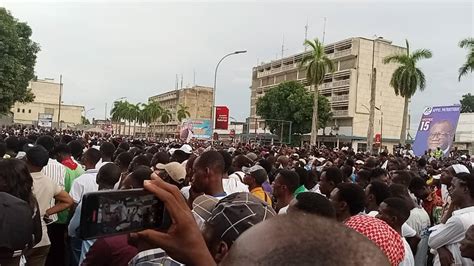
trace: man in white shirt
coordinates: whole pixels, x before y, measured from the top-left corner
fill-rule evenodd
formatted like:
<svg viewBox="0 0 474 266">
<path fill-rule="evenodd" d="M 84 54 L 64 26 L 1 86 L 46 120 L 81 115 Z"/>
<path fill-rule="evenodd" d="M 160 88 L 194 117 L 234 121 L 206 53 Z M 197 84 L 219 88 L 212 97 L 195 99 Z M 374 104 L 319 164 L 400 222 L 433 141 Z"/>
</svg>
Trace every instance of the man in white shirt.
<svg viewBox="0 0 474 266">
<path fill-rule="evenodd" d="M 460 247 L 460 242 L 464 239 L 467 229 L 474 224 L 474 177 L 472 174 L 464 173 L 458 173 L 453 179 L 450 191 L 451 199 L 452 200 L 451 204 L 459 208 L 459 209 L 447 214 L 449 218 L 445 224 L 440 224 L 432 228 L 431 227 L 432 233 L 430 234 L 428 243 L 431 248 L 437 251 L 434 261 L 434 265 L 450 265 L 454 263 L 456 265 L 472 265 L 472 260 L 461 256 Z"/>
<path fill-rule="evenodd" d="M 273 194 L 276 200 L 275 209 L 278 210 L 278 214 L 286 214 L 289 204 L 294 198 L 294 193 L 299 186 L 299 177 L 297 173 L 293 171 L 284 169 L 279 171 L 272 185 Z"/>
<path fill-rule="evenodd" d="M 115 151 L 115 147 L 112 143 L 108 142 L 105 142 L 101 144 L 100 148 L 101 158 L 96 164 L 95 168 L 98 170 L 104 165 L 112 162 L 112 158 Z"/>
<path fill-rule="evenodd" d="M 50 219 L 49 216 L 69 208 L 73 203 L 73 202 L 69 195 L 57 184 L 41 172 L 42 168 L 48 164 L 48 152 L 43 146 L 37 145 L 31 145 L 26 148 L 26 159 L 27 165 L 33 179 L 33 192 L 38 203 L 41 217 L 43 217 L 42 221 L 42 239 L 33 249 L 28 251 L 25 255 L 28 265 L 44 265 L 50 248 L 50 241 L 47 228 L 46 220 Z M 51 205 L 52 198 L 56 200 L 56 204 L 52 206 Z"/>
<path fill-rule="evenodd" d="M 380 204 L 378 213 L 376 217 L 384 221 L 392 227 L 398 233 L 402 236 L 402 227 L 403 225 L 410 215 L 410 211 L 408 205 L 404 199 L 392 197 L 386 199 Z M 403 266 L 414 266 L 415 262 L 413 254 L 411 250 L 410 246 L 404 237 L 402 237 L 403 242 L 404 246 L 405 255 L 403 261 L 398 265 Z"/>
<path fill-rule="evenodd" d="M 90 148 L 84 153 L 83 157 L 83 161 L 86 170 L 85 173 L 80 176 L 74 180 L 71 189 L 69 193 L 73 199 L 76 206 L 82 199 L 82 197 L 85 193 L 97 191 L 98 190 L 98 186 L 96 182 L 96 176 L 98 172 L 96 168 L 96 163 L 100 160 L 101 156 L 100 151 L 94 148 Z"/>
</svg>

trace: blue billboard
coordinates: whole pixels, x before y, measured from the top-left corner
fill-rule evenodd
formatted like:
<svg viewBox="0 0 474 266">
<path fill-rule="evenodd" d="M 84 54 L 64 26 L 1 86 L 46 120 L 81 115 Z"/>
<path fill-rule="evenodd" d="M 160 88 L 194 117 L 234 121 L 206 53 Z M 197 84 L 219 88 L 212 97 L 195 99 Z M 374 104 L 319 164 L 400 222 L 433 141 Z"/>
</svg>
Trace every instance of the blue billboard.
<svg viewBox="0 0 474 266">
<path fill-rule="evenodd" d="M 425 154 L 425 152 L 430 150 L 434 152 L 438 147 L 443 151 L 443 156 L 448 156 L 451 149 L 460 113 L 461 106 L 457 105 L 453 105 L 451 106 L 444 106 L 426 107 L 423 112 L 420 123 L 418 127 L 416 137 L 413 146 L 413 150 L 416 156 L 421 156 Z"/>
</svg>

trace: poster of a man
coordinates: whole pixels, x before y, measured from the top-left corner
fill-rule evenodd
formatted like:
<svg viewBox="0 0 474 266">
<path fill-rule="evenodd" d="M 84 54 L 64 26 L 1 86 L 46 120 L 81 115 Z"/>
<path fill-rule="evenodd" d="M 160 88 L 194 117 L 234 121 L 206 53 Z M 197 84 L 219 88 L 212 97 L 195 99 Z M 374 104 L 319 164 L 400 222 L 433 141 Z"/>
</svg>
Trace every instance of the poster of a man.
<svg viewBox="0 0 474 266">
<path fill-rule="evenodd" d="M 192 139 L 194 135 L 193 128 L 193 122 L 191 121 L 186 121 L 188 122 L 183 122 L 180 133 L 180 139 L 184 141 L 188 142 Z"/>
<path fill-rule="evenodd" d="M 437 122 L 431 126 L 427 140 L 428 142 L 427 144 L 428 148 L 434 151 L 439 147 L 443 152 L 445 154 L 450 151 L 451 146 L 455 131 L 453 125 L 447 120 L 444 120 Z"/>
</svg>

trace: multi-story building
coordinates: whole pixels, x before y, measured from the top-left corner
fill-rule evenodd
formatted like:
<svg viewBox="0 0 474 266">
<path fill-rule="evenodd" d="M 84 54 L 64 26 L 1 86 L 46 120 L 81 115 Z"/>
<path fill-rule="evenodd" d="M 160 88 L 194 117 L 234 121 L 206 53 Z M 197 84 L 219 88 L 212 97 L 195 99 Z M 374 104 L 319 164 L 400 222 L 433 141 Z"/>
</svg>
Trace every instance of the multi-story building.
<svg viewBox="0 0 474 266">
<path fill-rule="evenodd" d="M 384 64 L 383 59 L 388 55 L 405 52 L 405 48 L 394 45 L 390 41 L 381 38 L 373 39 L 358 37 L 344 40 L 324 46 L 327 55 L 334 63 L 335 71 L 326 75 L 323 83 L 319 88 L 319 93 L 328 98 L 332 111 L 333 119 L 325 130 L 326 134 L 333 132 L 329 135 L 322 136 L 323 130 L 318 131 L 319 141 L 335 146 L 340 143 L 350 144 L 354 149 L 366 149 L 368 124 L 372 66 L 376 69 L 376 111 L 374 123 L 374 133 L 382 135 L 382 145 L 387 147 L 391 151 L 392 145 L 398 143 L 401 128 L 404 102 L 402 97 L 396 96 L 393 89 L 389 84 L 392 74 L 398 65 L 392 64 Z M 261 129 L 264 122 L 256 123 L 252 121 L 259 121 L 256 112 L 256 104 L 258 99 L 263 96 L 270 89 L 285 81 L 299 81 L 310 89 L 306 81 L 306 69 L 301 66 L 301 60 L 307 51 L 253 67 L 251 91 L 249 124 L 250 132 L 254 132 L 256 124 Z"/>
<path fill-rule="evenodd" d="M 84 106 L 62 104 L 59 106 L 61 87 L 59 83 L 54 82 L 54 79 L 38 79 L 30 82 L 28 87 L 35 96 L 34 102 L 28 103 L 15 103 L 11 110 L 13 114 L 13 122 L 15 123 L 33 125 L 38 125 L 39 118 L 52 118 L 52 127 L 58 127 L 58 116 L 60 111 L 61 128 L 72 127 L 81 123 L 81 117 L 84 110 Z"/>
<path fill-rule="evenodd" d="M 192 86 L 194 87 L 184 88 L 177 90 L 172 90 L 149 98 L 149 102 L 158 102 L 160 106 L 164 109 L 170 110 L 172 117 L 170 122 L 165 124 L 158 122 L 152 123 L 153 130 L 157 135 L 162 136 L 175 137 L 179 132 L 180 123 L 177 119 L 177 113 L 180 104 L 187 107 L 190 114 L 189 119 L 196 120 L 211 120 L 212 115 L 213 97 L 213 88 L 201 86 Z"/>
</svg>

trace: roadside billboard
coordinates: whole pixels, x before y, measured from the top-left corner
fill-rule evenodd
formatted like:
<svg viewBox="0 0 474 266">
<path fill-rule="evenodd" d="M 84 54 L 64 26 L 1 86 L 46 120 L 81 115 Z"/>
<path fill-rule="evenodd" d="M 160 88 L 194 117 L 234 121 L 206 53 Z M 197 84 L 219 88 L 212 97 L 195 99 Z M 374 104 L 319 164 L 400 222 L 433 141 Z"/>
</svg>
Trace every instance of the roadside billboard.
<svg viewBox="0 0 474 266">
<path fill-rule="evenodd" d="M 52 127 L 53 115 L 54 114 L 43 113 L 39 113 L 38 116 L 38 126 L 41 127 L 51 128 Z"/>
<path fill-rule="evenodd" d="M 228 107 L 224 106 L 216 106 L 215 119 L 215 129 L 219 129 L 226 130 L 228 129 L 229 113 L 229 111 Z"/>
<path fill-rule="evenodd" d="M 189 142 L 192 138 L 201 139 L 209 139 L 211 138 L 212 130 L 211 120 L 188 119 L 182 121 L 180 131 L 180 139 L 184 141 Z"/>
<path fill-rule="evenodd" d="M 449 155 L 453 142 L 460 113 L 460 105 L 453 105 L 451 106 L 444 106 L 426 107 L 423 112 L 413 146 L 413 150 L 416 156 L 421 156 L 430 149 L 434 152 L 438 147 L 443 151 L 443 155 L 445 156 Z"/>
</svg>

